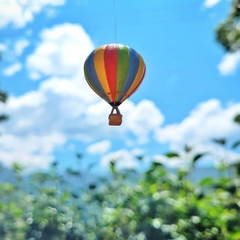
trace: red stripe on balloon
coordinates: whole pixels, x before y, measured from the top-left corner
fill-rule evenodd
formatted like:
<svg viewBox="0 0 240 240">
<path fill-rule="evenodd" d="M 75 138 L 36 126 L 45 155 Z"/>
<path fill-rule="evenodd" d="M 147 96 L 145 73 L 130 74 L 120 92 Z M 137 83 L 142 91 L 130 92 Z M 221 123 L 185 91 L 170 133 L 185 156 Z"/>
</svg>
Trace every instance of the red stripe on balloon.
<svg viewBox="0 0 240 240">
<path fill-rule="evenodd" d="M 112 44 L 111 45 L 107 45 L 104 52 L 104 56 L 105 70 L 107 79 L 112 97 L 112 98 L 115 103 L 116 99 L 116 87 L 117 69 L 118 53 L 118 49 L 116 45 Z"/>
</svg>

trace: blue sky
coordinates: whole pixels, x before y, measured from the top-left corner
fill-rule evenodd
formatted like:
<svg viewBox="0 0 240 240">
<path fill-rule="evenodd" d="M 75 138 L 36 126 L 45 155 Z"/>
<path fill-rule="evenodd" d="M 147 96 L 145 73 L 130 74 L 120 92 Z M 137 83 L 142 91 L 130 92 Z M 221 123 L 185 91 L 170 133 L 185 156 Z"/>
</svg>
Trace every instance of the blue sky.
<svg viewBox="0 0 240 240">
<path fill-rule="evenodd" d="M 143 154 L 147 156 L 142 165 L 146 165 L 151 158 L 173 167 L 181 165 L 188 157 L 183 155 L 182 159 L 174 159 L 170 162 L 160 155 L 168 151 L 182 151 L 184 144 L 194 145 L 194 152 L 211 151 L 215 153 L 201 162 L 202 166 L 210 165 L 227 154 L 231 162 L 239 159 L 238 153 L 214 145 L 210 139 L 224 137 L 228 138 L 230 143 L 240 138 L 240 128 L 232 122 L 233 117 L 240 112 L 240 52 L 229 54 L 216 42 L 214 32 L 219 23 L 226 18 L 230 10 L 231 2 L 227 0 L 184 0 L 178 1 L 174 0 L 162 1 L 158 0 L 144 1 L 131 0 L 125 1 L 113 0 L 93 1 L 85 0 L 5 0 L 0 7 L 0 49 L 2 53 L 2 59 L 0 67 L 0 86 L 10 94 L 7 105 L 0 105 L 0 111 L 10 115 L 10 120 L 0 126 L 2 134 L 0 141 L 0 161 L 9 167 L 13 162 L 20 162 L 29 169 L 44 169 L 56 158 L 63 167 L 75 165 L 75 153 L 84 153 L 84 165 L 97 161 L 97 169 L 104 169 L 111 158 L 119 158 L 118 167 L 141 167 L 133 156 Z M 85 59 L 94 48 L 113 42 L 121 43 L 130 46 L 139 52 L 144 58 L 147 68 L 146 76 L 138 91 L 119 107 L 123 114 L 123 123 L 121 127 L 108 127 L 108 117 L 110 106 L 93 93 L 84 80 L 82 67 Z"/>
</svg>

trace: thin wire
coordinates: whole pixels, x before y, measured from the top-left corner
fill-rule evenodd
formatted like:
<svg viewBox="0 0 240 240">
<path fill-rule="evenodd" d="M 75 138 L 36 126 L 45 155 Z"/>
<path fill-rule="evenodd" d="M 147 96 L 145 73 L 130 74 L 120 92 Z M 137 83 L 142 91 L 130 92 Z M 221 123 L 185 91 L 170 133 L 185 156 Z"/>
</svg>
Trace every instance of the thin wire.
<svg viewBox="0 0 240 240">
<path fill-rule="evenodd" d="M 113 7 L 114 21 L 114 43 L 116 43 L 117 37 L 117 32 L 116 19 L 115 4 L 115 0 L 113 0 Z"/>
</svg>

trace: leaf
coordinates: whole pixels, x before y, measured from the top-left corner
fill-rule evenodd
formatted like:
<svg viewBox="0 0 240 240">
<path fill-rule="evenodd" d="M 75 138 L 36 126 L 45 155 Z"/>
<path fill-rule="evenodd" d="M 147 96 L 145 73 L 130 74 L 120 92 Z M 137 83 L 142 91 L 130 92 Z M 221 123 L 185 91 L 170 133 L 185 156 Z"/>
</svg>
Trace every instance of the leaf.
<svg viewBox="0 0 240 240">
<path fill-rule="evenodd" d="M 240 175 L 240 162 L 237 162 L 231 166 L 234 166 L 235 167 L 236 173 L 239 177 Z"/>
<path fill-rule="evenodd" d="M 142 161 L 144 159 L 144 155 L 139 155 L 135 157 L 137 158 L 136 159 L 140 161 Z"/>
<path fill-rule="evenodd" d="M 234 149 L 240 145 L 240 140 L 236 141 L 232 146 L 232 149 Z"/>
<path fill-rule="evenodd" d="M 12 166 L 14 172 L 18 172 L 18 173 L 23 171 L 24 169 L 24 168 L 21 164 L 14 162 Z"/>
<path fill-rule="evenodd" d="M 74 176 L 81 176 L 81 172 L 73 170 L 74 169 L 68 168 L 66 170 L 67 174 Z"/>
<path fill-rule="evenodd" d="M 0 122 L 5 121 L 9 119 L 9 116 L 7 115 L 0 115 Z"/>
<path fill-rule="evenodd" d="M 235 115 L 234 121 L 235 123 L 240 124 L 240 115 L 239 113 L 236 117 Z"/>
<path fill-rule="evenodd" d="M 111 161 L 110 164 L 110 169 L 113 174 L 116 174 L 117 173 L 115 167 L 115 163 L 116 165 L 115 161 Z"/>
<path fill-rule="evenodd" d="M 8 97 L 7 93 L 6 93 L 1 90 L 0 91 L 0 102 L 1 102 L 5 103 Z"/>
<path fill-rule="evenodd" d="M 214 182 L 213 178 L 211 177 L 206 177 L 208 178 L 204 178 L 204 179 L 200 181 L 199 185 L 204 186 L 209 186 L 213 184 Z"/>
<path fill-rule="evenodd" d="M 77 198 L 75 199 L 79 198 L 79 195 L 77 193 L 73 192 L 71 192 L 72 197 Z"/>
<path fill-rule="evenodd" d="M 151 179 L 153 175 L 152 175 L 155 171 L 155 169 L 160 168 L 162 168 L 163 164 L 162 166 L 162 163 L 158 162 L 152 162 L 150 169 L 147 171 L 146 170 L 146 175 L 149 181 L 151 181 Z"/>
<path fill-rule="evenodd" d="M 153 162 L 151 166 L 151 168 L 155 169 L 157 167 L 161 167 L 162 165 L 162 163 L 158 162 Z"/>
<path fill-rule="evenodd" d="M 226 143 L 226 139 L 222 138 L 218 139 L 213 139 L 212 141 L 216 143 L 221 145 L 225 145 Z"/>
<path fill-rule="evenodd" d="M 191 147 L 187 145 L 186 144 L 184 148 L 185 152 L 189 153 L 187 152 L 190 152 L 192 149 L 192 147 Z"/>
<path fill-rule="evenodd" d="M 207 154 L 208 153 L 198 153 L 200 154 L 196 154 L 193 158 L 193 163 L 194 163 L 200 158 Z"/>
<path fill-rule="evenodd" d="M 237 189 L 237 187 L 233 184 L 230 185 L 225 187 L 225 190 L 232 194 L 232 195 L 236 193 Z"/>
<path fill-rule="evenodd" d="M 204 196 L 205 196 L 203 192 L 199 192 L 201 193 L 196 194 L 198 200 L 200 200 L 204 198 Z"/>
<path fill-rule="evenodd" d="M 52 162 L 51 165 L 52 167 L 56 167 L 58 164 L 58 162 L 56 160 Z"/>
<path fill-rule="evenodd" d="M 179 169 L 177 172 L 178 176 L 178 180 L 180 180 L 180 181 L 184 179 L 187 175 L 187 171 L 182 169 Z"/>
<path fill-rule="evenodd" d="M 168 152 L 170 153 L 166 153 L 165 156 L 167 156 L 169 158 L 179 157 L 179 154 L 174 152 Z"/>
<path fill-rule="evenodd" d="M 89 184 L 89 188 L 90 190 L 94 190 L 97 186 L 94 184 Z"/>
<path fill-rule="evenodd" d="M 223 188 L 223 185 L 226 185 L 230 183 L 232 181 L 230 179 L 226 177 L 221 177 L 223 178 L 219 179 L 219 184 L 222 185 Z"/>
<path fill-rule="evenodd" d="M 81 159 L 82 159 L 83 155 L 84 154 L 78 153 L 76 154 L 76 158 Z"/>
</svg>

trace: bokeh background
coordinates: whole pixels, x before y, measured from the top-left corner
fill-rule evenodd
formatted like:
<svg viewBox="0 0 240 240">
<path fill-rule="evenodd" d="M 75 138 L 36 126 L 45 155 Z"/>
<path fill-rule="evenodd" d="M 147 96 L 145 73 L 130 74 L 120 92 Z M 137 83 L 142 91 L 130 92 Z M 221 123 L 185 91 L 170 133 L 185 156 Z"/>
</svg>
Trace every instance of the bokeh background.
<svg viewBox="0 0 240 240">
<path fill-rule="evenodd" d="M 240 127 L 240 0 L 184 0 L 152 1 L 121 0 L 0 0 L 0 51 L 1 55 L 0 70 L 0 148 L 1 178 L 0 232 L 3 239 L 190 239 L 240 239 L 239 213 L 240 201 L 239 191 Z M 108 116 L 112 108 L 91 90 L 84 79 L 83 68 L 84 61 L 93 49 L 108 43 L 120 43 L 132 47 L 143 56 L 147 69 L 145 79 L 137 92 L 120 106 L 124 123 L 119 127 L 109 127 Z"/>
</svg>

